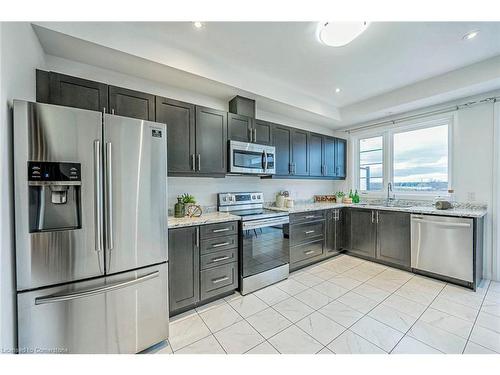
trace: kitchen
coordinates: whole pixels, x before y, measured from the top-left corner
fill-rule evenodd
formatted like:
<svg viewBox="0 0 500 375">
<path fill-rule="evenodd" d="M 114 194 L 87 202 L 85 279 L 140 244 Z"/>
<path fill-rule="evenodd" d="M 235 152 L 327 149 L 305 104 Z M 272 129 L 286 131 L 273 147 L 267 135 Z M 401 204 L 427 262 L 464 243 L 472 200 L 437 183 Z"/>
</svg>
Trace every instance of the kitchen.
<svg viewBox="0 0 500 375">
<path fill-rule="evenodd" d="M 37 22 L 2 23 L 2 98 L 11 103 L 12 117 L 2 108 L 2 118 L 12 119 L 11 144 L 7 147 L 12 165 L 12 186 L 2 191 L 13 233 L 2 233 L 2 251 L 2 347 L 13 352 L 119 353 L 228 354 L 399 354 L 479 354 L 500 352 L 498 225 L 498 185 L 499 63 L 498 22 L 421 23 L 362 23 L 359 34 L 341 47 L 332 47 L 329 31 L 334 23 L 303 22 L 273 23 L 184 22 L 146 23 L 95 23 Z M 375 48 L 385 49 L 394 65 L 405 64 L 415 72 L 407 78 L 378 69 L 388 85 L 375 90 L 375 77 L 361 84 L 349 64 L 338 63 L 337 83 L 329 88 L 338 107 L 328 107 L 297 89 L 306 80 L 321 82 L 329 58 L 361 60 Z M 410 61 L 431 52 L 430 46 L 416 41 L 412 57 L 399 55 L 382 38 L 401 32 L 392 42 L 407 43 L 417 34 L 427 41 L 441 31 L 442 67 Z M 291 60 L 289 69 L 276 69 L 283 56 L 271 49 L 276 42 L 283 42 L 281 53 L 317 63 L 318 72 L 309 67 L 293 81 L 298 69 Z M 239 47 L 235 53 L 215 41 L 227 34 L 230 42 L 244 39 L 268 58 L 269 65 Z M 28 45 L 20 65 L 8 53 L 20 42 Z M 166 61 L 152 53 L 164 42 L 163 52 L 177 51 L 179 59 Z M 218 56 L 211 62 L 199 45 L 209 45 Z M 298 55 L 293 49 L 293 37 L 306 46 Z M 275 31 L 286 27 L 292 42 Z M 276 84 L 272 89 L 260 87 L 267 79 Z M 231 61 L 239 68 L 223 73 Z M 287 80 L 296 87 L 280 86 L 279 80 Z M 268 33 L 273 42 L 259 44 Z M 239 77 L 251 64 L 255 71 Z M 371 69 L 367 62 L 357 68 Z"/>
</svg>

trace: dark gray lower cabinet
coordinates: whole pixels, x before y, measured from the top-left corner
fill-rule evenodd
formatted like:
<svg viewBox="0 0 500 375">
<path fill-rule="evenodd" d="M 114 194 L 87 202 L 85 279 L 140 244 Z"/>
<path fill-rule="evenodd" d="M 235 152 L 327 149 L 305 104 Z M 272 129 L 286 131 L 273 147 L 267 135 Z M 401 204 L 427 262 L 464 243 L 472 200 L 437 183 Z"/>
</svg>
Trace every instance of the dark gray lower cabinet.
<svg viewBox="0 0 500 375">
<path fill-rule="evenodd" d="M 324 256 L 327 257 L 339 254 L 343 247 L 344 229 L 343 220 L 344 222 L 344 210 L 338 209 L 327 210 L 326 218 L 325 245 L 325 251 Z"/>
<path fill-rule="evenodd" d="M 387 211 L 376 211 L 377 235 L 376 258 L 382 261 L 388 262 L 410 268 L 411 244 L 410 213 Z"/>
<path fill-rule="evenodd" d="M 198 236 L 199 232 L 199 227 L 189 227 L 185 228 L 178 228 L 169 230 L 169 309 L 171 314 L 195 304 L 199 301 L 200 272 L 199 263 L 200 252 Z"/>
<path fill-rule="evenodd" d="M 290 214 L 290 222 L 288 231 L 290 240 L 290 270 L 295 270 L 311 264 L 323 259 L 325 250 L 325 211 L 315 211 L 295 214 Z"/>
<path fill-rule="evenodd" d="M 348 240 L 348 246 L 349 252 L 371 258 L 375 258 L 375 245 L 376 235 L 375 214 L 375 210 L 359 209 L 347 209 L 346 221 Z"/>
<path fill-rule="evenodd" d="M 238 247 L 237 222 L 228 222 L 191 227 L 170 229 L 169 234 L 169 308 L 171 316 L 177 314 L 225 295 L 238 288 Z"/>
</svg>

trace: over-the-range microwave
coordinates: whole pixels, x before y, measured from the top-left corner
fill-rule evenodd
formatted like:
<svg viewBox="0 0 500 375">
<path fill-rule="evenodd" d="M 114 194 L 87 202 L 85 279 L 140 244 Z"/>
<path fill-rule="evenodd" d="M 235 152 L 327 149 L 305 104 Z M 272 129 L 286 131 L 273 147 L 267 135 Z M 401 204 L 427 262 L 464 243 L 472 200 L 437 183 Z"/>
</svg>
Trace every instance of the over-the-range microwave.
<svg viewBox="0 0 500 375">
<path fill-rule="evenodd" d="M 228 172 L 235 174 L 245 174 L 268 175 L 275 174 L 275 147 L 273 146 L 251 143 L 235 141 L 230 140 L 228 148 Z"/>
</svg>

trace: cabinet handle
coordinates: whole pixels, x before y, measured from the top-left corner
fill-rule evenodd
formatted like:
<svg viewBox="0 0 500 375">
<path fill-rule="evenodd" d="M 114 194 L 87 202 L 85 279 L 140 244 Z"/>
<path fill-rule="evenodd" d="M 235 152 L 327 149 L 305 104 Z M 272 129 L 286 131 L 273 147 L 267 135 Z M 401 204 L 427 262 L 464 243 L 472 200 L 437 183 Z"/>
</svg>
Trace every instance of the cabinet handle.
<svg viewBox="0 0 500 375">
<path fill-rule="evenodd" d="M 211 263 L 214 263 L 229 259 L 229 256 L 220 256 L 222 257 L 214 258 L 212 259 Z"/>
<path fill-rule="evenodd" d="M 375 219 L 374 220 L 375 211 L 372 211 L 371 214 L 371 222 L 374 223 Z"/>
<path fill-rule="evenodd" d="M 201 171 L 201 154 L 199 154 L 197 155 L 198 167 L 198 171 Z"/>
<path fill-rule="evenodd" d="M 225 228 L 217 229 L 212 230 L 213 233 L 218 233 L 228 231 L 231 229 L 228 227 Z"/>
<path fill-rule="evenodd" d="M 200 230 L 198 226 L 196 229 L 195 237 L 196 236 L 195 240 L 196 242 L 196 247 L 199 248 L 200 243 L 199 245 Z"/>
<path fill-rule="evenodd" d="M 304 217 L 307 219 L 313 219 L 317 217 L 314 215 L 309 215 Z"/>
<path fill-rule="evenodd" d="M 311 250 L 304 252 L 305 255 L 309 255 L 314 253 L 316 251 L 312 250 Z"/>
<path fill-rule="evenodd" d="M 225 276 L 220 278 L 214 279 L 212 279 L 212 283 L 215 284 L 228 280 L 230 278 L 227 276 Z"/>
<path fill-rule="evenodd" d="M 191 155 L 192 169 L 194 171 L 196 171 L 196 167 L 195 154 L 193 154 Z"/>
<path fill-rule="evenodd" d="M 376 222 L 378 225 L 379 221 L 379 211 L 377 211 L 376 214 Z"/>
<path fill-rule="evenodd" d="M 250 134 L 249 135 L 250 138 L 249 142 L 252 143 L 253 141 L 253 133 L 252 128 L 250 128 L 248 129 Z"/>
<path fill-rule="evenodd" d="M 308 230 L 310 231 L 305 231 L 306 236 L 308 234 L 316 233 L 315 232 L 315 230 Z"/>
<path fill-rule="evenodd" d="M 115 113 L 114 107 L 112 110 L 111 108 L 111 114 L 114 115 Z"/>
<path fill-rule="evenodd" d="M 257 129 L 255 128 L 253 129 L 254 137 L 254 142 L 257 142 Z"/>
<path fill-rule="evenodd" d="M 231 243 L 227 242 L 222 242 L 224 243 L 219 243 L 211 245 L 213 246 L 211 247 L 216 248 L 228 245 Z"/>
</svg>

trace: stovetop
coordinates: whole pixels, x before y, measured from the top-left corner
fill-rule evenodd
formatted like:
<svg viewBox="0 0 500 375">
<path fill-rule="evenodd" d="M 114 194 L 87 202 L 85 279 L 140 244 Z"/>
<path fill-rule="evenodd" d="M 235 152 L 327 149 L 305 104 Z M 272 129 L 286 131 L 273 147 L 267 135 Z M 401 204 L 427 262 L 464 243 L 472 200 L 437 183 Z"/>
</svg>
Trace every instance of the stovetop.
<svg viewBox="0 0 500 375">
<path fill-rule="evenodd" d="M 281 212 L 267 209 L 263 208 L 259 208 L 257 209 L 249 209 L 241 210 L 229 211 L 229 213 L 240 216 L 242 221 L 254 220 L 266 218 L 286 216 L 289 214 L 286 212 Z"/>
</svg>

